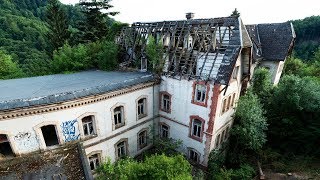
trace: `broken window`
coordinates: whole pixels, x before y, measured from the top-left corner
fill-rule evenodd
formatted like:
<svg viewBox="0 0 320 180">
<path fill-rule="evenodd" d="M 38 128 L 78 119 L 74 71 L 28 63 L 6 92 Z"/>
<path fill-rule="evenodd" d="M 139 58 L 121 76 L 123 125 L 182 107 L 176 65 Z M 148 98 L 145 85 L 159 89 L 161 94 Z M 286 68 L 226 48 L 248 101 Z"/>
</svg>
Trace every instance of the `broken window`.
<svg viewBox="0 0 320 180">
<path fill-rule="evenodd" d="M 202 123 L 201 121 L 197 119 L 193 119 L 192 122 L 192 136 L 194 136 L 199 138 L 201 137 L 202 129 Z"/>
<path fill-rule="evenodd" d="M 118 106 L 120 107 L 116 107 L 114 110 L 114 124 L 116 129 L 121 127 L 125 125 L 124 114 L 124 107 L 122 106 Z"/>
<path fill-rule="evenodd" d="M 3 134 L 0 134 L 0 155 L 7 156 L 13 156 L 14 154 L 13 152 L 8 138 L 7 135 Z"/>
<path fill-rule="evenodd" d="M 127 154 L 127 150 L 126 143 L 127 145 L 126 141 L 122 141 L 116 144 L 118 145 L 116 145 L 117 151 L 117 157 L 120 158 L 125 157 Z"/>
<path fill-rule="evenodd" d="M 166 112 L 170 112 L 171 110 L 171 99 L 170 95 L 166 94 L 162 94 L 162 98 L 161 109 L 162 110 Z"/>
<path fill-rule="evenodd" d="M 143 99 L 138 100 L 138 105 L 137 109 L 138 117 L 139 119 L 144 117 L 147 116 L 146 109 L 146 98 L 141 98 Z"/>
<path fill-rule="evenodd" d="M 201 102 L 201 103 L 205 102 L 206 97 L 206 93 L 207 87 L 204 85 L 197 84 L 196 86 L 195 97 L 195 101 L 197 102 Z"/>
<path fill-rule="evenodd" d="M 48 125 L 46 126 L 42 126 L 41 129 L 45 143 L 47 147 L 57 145 L 59 144 L 58 137 L 56 132 L 56 128 L 55 125 Z"/>
<path fill-rule="evenodd" d="M 160 127 L 160 137 L 163 138 L 168 138 L 169 136 L 169 126 L 162 124 Z"/>
<path fill-rule="evenodd" d="M 95 127 L 94 122 L 94 116 L 87 116 L 83 118 L 82 117 L 82 122 L 84 134 L 84 136 L 96 135 Z"/>
<path fill-rule="evenodd" d="M 139 143 L 138 141 L 139 145 L 138 143 L 139 146 L 139 149 L 141 149 L 147 146 L 147 130 L 145 130 L 141 132 L 138 134 L 138 139 Z"/>
<path fill-rule="evenodd" d="M 192 162 L 198 163 L 199 161 L 199 155 L 195 150 L 191 149 L 189 149 L 188 156 L 189 160 L 194 161 Z"/>
<path fill-rule="evenodd" d="M 227 109 L 225 110 L 229 110 L 230 109 L 231 97 L 230 95 L 228 98 L 228 99 L 227 103 L 228 101 L 227 105 Z"/>
<path fill-rule="evenodd" d="M 90 156 L 89 155 L 89 159 L 90 169 L 93 171 L 97 169 L 98 166 L 99 168 L 100 162 L 99 154 L 94 154 Z"/>
</svg>

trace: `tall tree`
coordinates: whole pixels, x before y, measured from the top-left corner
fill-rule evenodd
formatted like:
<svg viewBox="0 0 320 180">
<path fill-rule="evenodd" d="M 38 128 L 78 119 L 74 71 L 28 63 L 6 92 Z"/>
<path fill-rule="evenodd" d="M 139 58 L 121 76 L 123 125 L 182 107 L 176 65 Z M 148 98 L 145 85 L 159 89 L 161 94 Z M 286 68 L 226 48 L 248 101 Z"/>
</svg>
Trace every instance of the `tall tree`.
<svg viewBox="0 0 320 180">
<path fill-rule="evenodd" d="M 64 46 L 63 45 L 70 36 L 70 32 L 68 30 L 68 23 L 67 19 L 66 14 L 61 7 L 60 1 L 56 0 L 50 0 L 48 1 L 47 14 L 47 21 L 49 25 L 49 29 L 50 29 L 47 35 L 49 40 L 51 44 L 51 48 L 50 55 L 52 51 L 52 50 L 56 50 L 60 47 Z"/>
<path fill-rule="evenodd" d="M 117 12 L 112 12 L 108 11 L 109 9 L 113 7 L 113 6 L 108 3 L 112 0 L 80 0 L 80 1 L 79 5 L 82 6 L 82 10 L 85 15 L 86 19 L 86 21 L 85 22 L 81 22 L 79 25 L 80 32 L 79 37 L 80 42 L 84 42 L 84 43 L 97 41 L 98 40 L 104 38 L 108 35 L 108 31 L 111 24 L 111 20 L 108 15 L 113 16 L 119 13 Z"/>
</svg>

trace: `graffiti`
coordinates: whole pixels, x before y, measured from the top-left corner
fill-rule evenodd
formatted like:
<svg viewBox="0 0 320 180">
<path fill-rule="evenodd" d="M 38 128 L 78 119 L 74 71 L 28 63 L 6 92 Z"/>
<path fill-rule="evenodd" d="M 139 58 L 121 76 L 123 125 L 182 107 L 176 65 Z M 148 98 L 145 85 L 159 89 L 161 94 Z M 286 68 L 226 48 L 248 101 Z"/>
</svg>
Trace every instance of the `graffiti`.
<svg viewBox="0 0 320 180">
<path fill-rule="evenodd" d="M 18 134 L 14 136 L 14 139 L 18 149 L 19 149 L 20 153 L 25 153 L 33 151 L 38 149 L 39 147 L 39 145 L 36 136 L 35 138 L 35 134 L 33 134 L 30 132 L 19 132 Z"/>
<path fill-rule="evenodd" d="M 70 120 L 72 121 L 67 121 L 62 123 L 61 127 L 62 127 L 63 134 L 65 138 L 65 142 L 68 142 L 78 140 L 80 135 L 79 133 L 76 133 L 76 129 L 75 125 L 77 122 L 77 120 Z"/>
<path fill-rule="evenodd" d="M 14 139 L 17 140 L 29 139 L 31 137 L 31 133 L 29 132 L 19 132 L 15 137 L 14 135 Z"/>
</svg>

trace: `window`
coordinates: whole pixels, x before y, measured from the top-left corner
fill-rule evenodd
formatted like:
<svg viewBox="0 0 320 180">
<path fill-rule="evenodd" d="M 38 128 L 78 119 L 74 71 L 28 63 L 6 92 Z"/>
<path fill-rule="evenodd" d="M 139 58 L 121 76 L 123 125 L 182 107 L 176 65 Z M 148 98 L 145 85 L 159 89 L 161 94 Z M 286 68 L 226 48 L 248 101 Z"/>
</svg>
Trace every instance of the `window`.
<svg viewBox="0 0 320 180">
<path fill-rule="evenodd" d="M 147 146 L 147 130 L 145 130 L 141 132 L 138 134 L 138 146 L 139 148 L 137 149 L 142 149 Z"/>
<path fill-rule="evenodd" d="M 139 119 L 143 118 L 143 117 L 147 116 L 146 105 L 146 98 L 142 98 L 138 100 L 137 108 L 138 118 Z"/>
<path fill-rule="evenodd" d="M 161 110 L 169 113 L 171 112 L 171 95 L 167 93 L 163 92 L 162 94 L 161 92 L 161 105 L 160 103 Z"/>
<path fill-rule="evenodd" d="M 119 106 L 119 107 L 114 108 L 114 121 L 115 129 L 119 128 L 125 125 L 124 114 L 123 106 Z"/>
<path fill-rule="evenodd" d="M 232 108 L 233 106 L 234 108 L 235 100 L 236 93 L 233 93 L 231 104 Z"/>
<path fill-rule="evenodd" d="M 161 123 L 160 130 L 160 137 L 163 138 L 168 138 L 169 136 L 169 126 L 162 124 Z"/>
<path fill-rule="evenodd" d="M 6 134 L 0 134 L 0 155 L 7 156 L 13 156 L 14 154 L 11 147 L 9 140 Z"/>
<path fill-rule="evenodd" d="M 235 79 L 237 79 L 239 68 L 239 66 L 235 67 L 235 68 L 233 72 L 232 78 Z"/>
<path fill-rule="evenodd" d="M 223 101 L 222 112 L 223 114 L 226 110 L 226 101 L 228 100 L 224 99 Z"/>
<path fill-rule="evenodd" d="M 89 157 L 89 161 L 90 167 L 92 171 L 96 170 L 99 165 L 100 165 L 100 161 L 99 154 L 94 154 L 90 156 Z"/>
<path fill-rule="evenodd" d="M 224 139 L 227 140 L 230 132 L 228 131 L 230 130 L 229 125 L 226 129 L 226 131 Z"/>
<path fill-rule="evenodd" d="M 227 105 L 226 110 L 229 110 L 230 109 L 231 97 L 231 96 L 228 97 L 228 101 Z"/>
<path fill-rule="evenodd" d="M 188 154 L 188 156 L 189 160 L 194 161 L 192 162 L 198 163 L 199 161 L 200 156 L 199 155 L 195 150 L 191 149 L 189 149 Z"/>
<path fill-rule="evenodd" d="M 198 116 L 190 116 L 190 121 L 189 125 L 190 129 L 189 132 L 190 130 L 189 134 L 190 138 L 194 139 L 198 141 L 202 142 L 203 132 L 204 128 L 204 124 L 205 120 Z"/>
<path fill-rule="evenodd" d="M 198 102 L 205 102 L 206 96 L 206 91 L 207 87 L 204 85 L 202 85 L 198 84 L 197 86 L 196 84 L 195 101 Z"/>
<path fill-rule="evenodd" d="M 221 139 L 220 140 L 220 144 L 222 144 L 225 139 L 224 140 L 225 136 L 225 133 L 226 135 L 225 129 L 222 133 Z"/>
<path fill-rule="evenodd" d="M 116 144 L 116 152 L 117 158 L 121 158 L 126 156 L 127 154 L 127 142 L 126 140 L 122 140 L 122 141 Z"/>
<path fill-rule="evenodd" d="M 83 128 L 84 136 L 88 136 L 95 135 L 96 133 L 94 125 L 94 116 L 87 116 L 83 118 L 82 119 L 82 124 Z"/>
<path fill-rule="evenodd" d="M 192 101 L 190 101 L 194 104 L 202 106 L 207 107 L 207 101 L 208 97 L 209 85 L 204 82 L 205 81 L 202 81 L 198 82 L 194 82 L 193 84 L 193 88 Z"/>
<path fill-rule="evenodd" d="M 194 119 L 193 122 L 192 129 L 193 127 L 192 131 L 192 135 L 200 138 L 201 137 L 202 123 L 202 122 L 196 119 Z"/>
<path fill-rule="evenodd" d="M 215 143 L 215 147 L 218 148 L 219 146 L 220 138 L 220 134 L 219 134 L 216 139 Z"/>
</svg>

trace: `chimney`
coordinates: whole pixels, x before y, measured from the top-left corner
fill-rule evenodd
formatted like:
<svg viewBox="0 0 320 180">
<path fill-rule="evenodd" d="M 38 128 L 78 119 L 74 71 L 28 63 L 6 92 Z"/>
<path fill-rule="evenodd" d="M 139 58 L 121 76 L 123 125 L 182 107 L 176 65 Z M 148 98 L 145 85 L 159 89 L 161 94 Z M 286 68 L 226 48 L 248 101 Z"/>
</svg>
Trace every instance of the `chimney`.
<svg viewBox="0 0 320 180">
<path fill-rule="evenodd" d="M 187 15 L 186 16 L 187 20 L 193 19 L 194 17 L 194 13 L 190 12 L 185 14 Z"/>
</svg>

